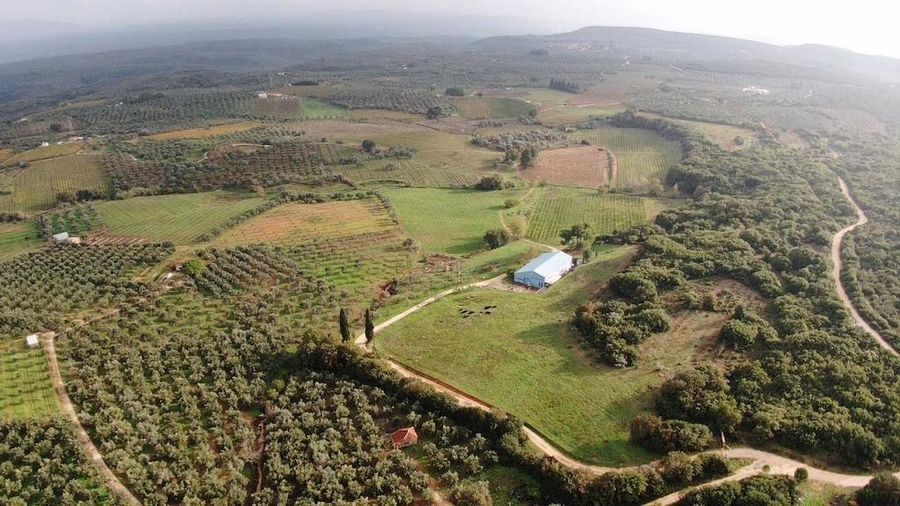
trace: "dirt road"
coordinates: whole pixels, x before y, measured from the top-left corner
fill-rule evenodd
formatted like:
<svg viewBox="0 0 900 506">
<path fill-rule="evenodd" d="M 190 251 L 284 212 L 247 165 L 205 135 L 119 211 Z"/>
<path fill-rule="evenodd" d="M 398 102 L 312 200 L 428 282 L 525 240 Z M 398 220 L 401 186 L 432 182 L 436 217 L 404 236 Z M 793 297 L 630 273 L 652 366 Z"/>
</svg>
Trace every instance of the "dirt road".
<svg viewBox="0 0 900 506">
<path fill-rule="evenodd" d="M 831 249 L 831 256 L 833 269 L 832 274 L 835 280 L 838 296 L 845 307 L 849 310 L 854 321 L 859 326 L 875 339 L 881 347 L 893 354 L 899 356 L 898 351 L 892 346 L 874 329 L 863 319 L 854 306 L 843 285 L 841 277 L 843 266 L 841 255 L 841 247 L 844 236 L 857 227 L 868 223 L 868 218 L 852 197 L 844 180 L 839 177 L 838 181 L 843 195 L 855 210 L 857 217 L 857 221 L 841 230 L 833 237 Z"/>
<path fill-rule="evenodd" d="M 752 460 L 752 464 L 727 477 L 717 480 L 712 483 L 737 480 L 763 472 L 765 465 L 769 467 L 769 473 L 792 475 L 797 468 L 803 467 L 808 470 L 810 480 L 846 487 L 861 487 L 871 479 L 872 475 L 853 475 L 838 473 L 812 467 L 804 463 L 764 451 L 747 448 L 734 448 L 722 452 L 728 458 L 744 458 Z M 453 398 L 461 405 L 491 411 L 491 405 L 453 386 L 389 359 L 385 359 L 390 366 L 402 376 L 416 379 Z M 599 476 L 611 471 L 629 469 L 628 467 L 616 468 L 593 465 L 581 462 L 567 455 L 542 436 L 526 425 L 523 430 L 530 442 L 541 452 L 555 459 L 567 467 Z M 399 314 L 375 328 L 376 333 L 445 296 L 463 289 L 489 284 L 493 279 L 446 290 Z M 673 504 L 689 488 L 653 501 L 653 505 Z M 364 352 L 372 352 L 366 345 L 365 335 L 360 335 L 355 342 Z M 900 472 L 895 474 L 900 477 Z"/>
<path fill-rule="evenodd" d="M 55 349 L 55 332 L 50 332 L 42 335 L 51 381 L 64 413 L 70 420 L 74 427 L 76 436 L 90 459 L 98 469 L 107 487 L 111 492 L 115 493 L 127 503 L 133 506 L 141 506 L 140 502 L 119 480 L 107 465 L 98 449 L 94 445 L 89 436 L 81 424 L 74 407 L 66 392 L 65 385 L 62 378 Z"/>
</svg>

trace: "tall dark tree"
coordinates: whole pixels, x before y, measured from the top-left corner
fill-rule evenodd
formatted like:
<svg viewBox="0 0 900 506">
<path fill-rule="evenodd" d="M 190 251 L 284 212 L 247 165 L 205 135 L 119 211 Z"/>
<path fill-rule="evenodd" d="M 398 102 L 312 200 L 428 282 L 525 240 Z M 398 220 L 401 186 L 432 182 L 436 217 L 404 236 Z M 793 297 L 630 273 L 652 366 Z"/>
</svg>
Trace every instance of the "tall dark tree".
<svg viewBox="0 0 900 506">
<path fill-rule="evenodd" d="M 351 331 L 349 322 L 347 314 L 344 308 L 342 306 L 339 313 L 339 322 L 341 337 L 343 342 L 349 342 L 351 339 Z"/>
<path fill-rule="evenodd" d="M 365 314 L 365 333 L 367 342 L 371 342 L 375 338 L 374 324 L 372 320 L 371 311 L 368 309 L 366 309 Z"/>
</svg>

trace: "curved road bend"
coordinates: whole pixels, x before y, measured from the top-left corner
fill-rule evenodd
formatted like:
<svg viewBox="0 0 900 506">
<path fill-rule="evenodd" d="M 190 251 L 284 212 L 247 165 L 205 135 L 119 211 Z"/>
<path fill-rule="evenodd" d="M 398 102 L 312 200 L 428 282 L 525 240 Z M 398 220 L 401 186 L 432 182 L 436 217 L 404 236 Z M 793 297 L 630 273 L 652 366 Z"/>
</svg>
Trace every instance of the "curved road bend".
<svg viewBox="0 0 900 506">
<path fill-rule="evenodd" d="M 854 209 L 858 220 L 853 224 L 846 227 L 837 232 L 833 238 L 831 248 L 832 274 L 835 281 L 838 295 L 842 303 L 850 312 L 854 322 L 878 342 L 881 347 L 896 356 L 900 356 L 897 350 L 880 335 L 857 311 L 843 285 L 841 274 L 843 269 L 843 263 L 841 257 L 841 247 L 844 236 L 857 227 L 868 223 L 868 218 L 849 193 L 848 187 L 843 179 L 838 177 L 841 192 Z"/>
<path fill-rule="evenodd" d="M 776 454 L 749 448 L 736 448 L 723 451 L 725 457 L 752 459 L 753 463 L 724 478 L 705 485 L 742 479 L 752 475 L 764 472 L 763 467 L 768 465 L 769 473 L 792 475 L 797 468 L 803 467 L 808 470 L 810 480 L 846 487 L 861 487 L 871 479 L 872 475 L 853 475 L 838 473 L 812 467 L 802 462 L 790 459 Z M 492 407 L 487 403 L 443 382 L 431 378 L 389 359 L 385 359 L 390 366 L 404 377 L 413 378 L 429 385 L 456 400 L 461 405 L 490 411 Z M 628 467 L 616 468 L 593 465 L 581 462 L 567 455 L 539 434 L 525 425 L 523 430 L 530 442 L 542 452 L 570 468 L 587 472 L 596 475 L 601 475 L 614 470 L 628 469 Z M 495 278 L 449 289 L 429 298 L 375 327 L 376 334 L 396 322 L 418 311 L 439 299 L 467 288 L 489 285 Z M 653 501 L 652 505 L 665 505 L 675 503 L 688 488 Z M 372 352 L 367 344 L 365 334 L 356 337 L 355 344 L 366 353 Z M 862 223 L 858 223 L 842 231 L 844 233 Z M 838 251 L 840 239 L 836 236 L 835 241 Z M 846 188 L 842 181 L 842 190 Z M 900 477 L 900 471 L 894 475 Z"/>
</svg>

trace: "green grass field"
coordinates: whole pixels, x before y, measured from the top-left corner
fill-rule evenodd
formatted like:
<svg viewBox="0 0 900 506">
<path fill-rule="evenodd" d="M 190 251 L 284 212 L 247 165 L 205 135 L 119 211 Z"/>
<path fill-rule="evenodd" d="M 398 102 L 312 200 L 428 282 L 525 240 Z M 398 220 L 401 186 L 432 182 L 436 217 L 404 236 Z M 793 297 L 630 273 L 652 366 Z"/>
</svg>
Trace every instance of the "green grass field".
<svg viewBox="0 0 900 506">
<path fill-rule="evenodd" d="M 0 262 L 7 260 L 19 254 L 34 250 L 40 247 L 44 243 L 40 236 L 36 222 L 32 221 L 26 222 L 0 223 Z"/>
<path fill-rule="evenodd" d="M 318 99 L 306 96 L 301 99 L 300 109 L 301 118 L 305 120 L 312 119 L 345 119 L 350 118 L 350 111 L 344 108 L 338 107 Z"/>
<path fill-rule="evenodd" d="M 602 127 L 588 130 L 580 130 L 571 135 L 574 141 L 588 140 L 592 145 L 607 147 L 614 155 L 617 162 L 616 178 L 612 183 L 613 187 L 641 191 L 649 188 L 650 183 L 664 181 L 667 170 L 681 160 L 681 150 L 677 143 L 665 139 L 652 131 L 633 128 Z"/>
<path fill-rule="evenodd" d="M 97 205 L 97 209 L 107 227 L 108 234 L 117 237 L 137 237 L 155 241 L 170 241 L 178 245 L 189 244 L 197 241 L 200 236 L 224 224 L 229 220 L 245 211 L 262 204 L 264 199 L 248 195 L 222 191 L 216 192 L 140 197 L 124 200 L 103 202 Z"/>
<path fill-rule="evenodd" d="M 52 144 L 48 146 L 39 147 L 19 153 L 4 159 L 3 164 L 8 166 L 12 166 L 20 162 L 32 162 L 75 154 L 81 150 L 82 146 L 82 142 L 71 142 L 73 143 L 56 144 Z"/>
<path fill-rule="evenodd" d="M 595 261 L 574 271 L 542 295 L 482 289 L 471 290 L 446 297 L 384 330 L 374 342 L 378 351 L 444 381 L 521 418 L 573 456 L 595 463 L 616 466 L 650 461 L 654 456 L 628 442 L 628 424 L 636 414 L 650 408 L 651 388 L 662 380 L 655 370 L 661 363 L 674 367 L 685 360 L 686 346 L 660 353 L 633 369 L 619 370 L 600 365 L 585 354 L 571 328 L 572 313 L 614 273 L 626 265 L 634 250 L 626 247 L 602 251 Z M 667 335 L 651 337 L 641 350 L 658 350 Z M 476 312 L 465 318 L 460 312 L 463 308 Z M 482 309 L 487 306 L 496 306 L 486 315 Z"/>
<path fill-rule="evenodd" d="M 757 142 L 756 133 L 752 130 L 731 125 L 699 121 L 672 118 L 650 113 L 641 113 L 641 115 L 653 118 L 660 118 L 672 123 L 684 126 L 694 130 L 708 137 L 725 149 L 730 150 L 735 150 L 750 146 Z M 742 137 L 744 140 L 744 144 L 740 145 L 735 142 L 735 137 Z"/>
<path fill-rule="evenodd" d="M 79 154 L 65 156 L 32 162 L 26 169 L 7 169 L 0 173 L 0 212 L 31 212 L 50 208 L 55 205 L 57 194 L 61 192 L 74 192 L 80 189 L 89 189 L 95 191 L 104 191 L 107 186 L 107 177 L 101 163 L 100 155 L 91 155 Z"/>
<path fill-rule="evenodd" d="M 13 342 L 7 342 L 0 345 L 0 418 L 20 418 L 35 417 L 55 413 L 59 407 L 49 376 L 47 361 L 41 348 L 29 349 L 24 346 L 24 335 L 22 340 L 17 339 Z"/>
<path fill-rule="evenodd" d="M 470 143 L 467 135 L 456 134 L 426 130 L 412 130 L 383 135 L 360 136 L 356 135 L 345 136 L 344 141 L 357 143 L 366 138 L 373 140 L 380 147 L 403 146 L 417 150 L 411 160 L 375 160 L 367 162 L 361 167 L 350 165 L 337 167 L 335 171 L 357 182 L 386 181 L 401 181 L 413 186 L 430 187 L 463 187 L 470 186 L 494 167 L 493 163 L 500 155 L 496 152 L 476 147 Z M 395 168 L 385 169 L 390 164 Z"/>
<path fill-rule="evenodd" d="M 609 194 L 600 194 L 596 190 L 556 187 L 543 187 L 536 190 L 536 199 L 529 222 L 527 236 L 545 244 L 558 245 L 561 240 L 559 235 L 562 230 L 577 223 L 586 222 L 591 226 L 591 233 L 596 234 L 624 230 L 648 220 L 644 199 L 637 197 Z"/>
<path fill-rule="evenodd" d="M 496 98 L 471 96 L 451 99 L 451 103 L 456 109 L 460 117 L 470 120 L 487 119 L 517 118 L 527 115 L 530 110 L 534 108 L 533 105 L 521 100 L 509 98 Z"/>
<path fill-rule="evenodd" d="M 484 247 L 483 236 L 487 230 L 501 228 L 499 213 L 505 200 L 518 197 L 521 192 L 517 190 L 508 190 L 489 192 L 459 189 L 415 188 L 392 188 L 383 190 L 400 218 L 402 224 L 406 230 L 417 242 L 425 253 L 440 253 L 460 255 L 476 252 Z"/>
</svg>

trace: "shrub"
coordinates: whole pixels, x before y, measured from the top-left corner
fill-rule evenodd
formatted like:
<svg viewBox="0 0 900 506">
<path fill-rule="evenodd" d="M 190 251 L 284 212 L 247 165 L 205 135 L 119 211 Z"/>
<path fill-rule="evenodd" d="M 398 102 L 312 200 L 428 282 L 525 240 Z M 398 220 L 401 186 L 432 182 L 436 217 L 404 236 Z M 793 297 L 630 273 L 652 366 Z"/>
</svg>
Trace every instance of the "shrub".
<svg viewBox="0 0 900 506">
<path fill-rule="evenodd" d="M 509 235 L 504 229 L 494 229 L 486 232 L 483 237 L 485 242 L 490 249 L 496 249 L 506 244 L 509 240 Z"/>
<path fill-rule="evenodd" d="M 900 506 L 900 479 L 888 473 L 878 473 L 870 481 L 870 482 L 856 492 L 855 497 L 860 506 Z"/>
<path fill-rule="evenodd" d="M 452 489 L 450 493 L 450 499 L 455 503 L 476 506 L 491 506 L 493 503 L 490 492 L 489 483 L 485 481 L 477 481 L 475 482 L 464 482 L 459 484 Z"/>
<path fill-rule="evenodd" d="M 496 175 L 482 177 L 474 186 L 475 189 L 483 191 L 494 191 L 499 190 L 503 188 L 503 182 L 502 178 Z"/>
<path fill-rule="evenodd" d="M 799 482 L 804 482 L 808 480 L 809 474 L 807 469 L 803 467 L 800 467 L 795 470 L 794 477 Z"/>
</svg>

